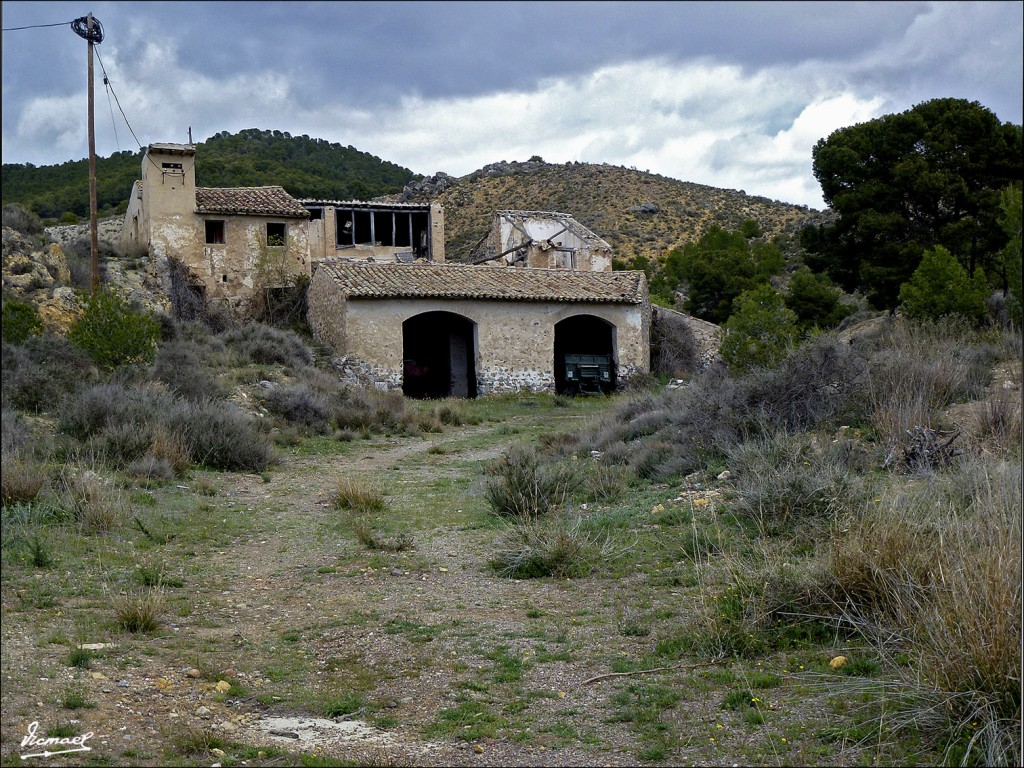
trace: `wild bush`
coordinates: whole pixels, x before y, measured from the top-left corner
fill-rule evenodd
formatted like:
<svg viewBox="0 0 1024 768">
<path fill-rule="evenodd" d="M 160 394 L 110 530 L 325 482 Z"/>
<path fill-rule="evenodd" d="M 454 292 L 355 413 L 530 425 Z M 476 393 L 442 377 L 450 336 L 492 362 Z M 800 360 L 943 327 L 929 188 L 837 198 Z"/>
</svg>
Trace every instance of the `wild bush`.
<svg viewBox="0 0 1024 768">
<path fill-rule="evenodd" d="M 160 327 L 153 318 L 132 308 L 127 300 L 112 290 L 100 290 L 85 299 L 82 317 L 74 323 L 68 333 L 68 339 L 76 346 L 88 353 L 95 363 L 102 368 L 110 370 L 126 364 L 149 363 L 154 357 Z"/>
<path fill-rule="evenodd" d="M 1019 742 L 1013 747 L 1020 728 L 1020 672 L 1022 635 L 1021 464 L 964 462 L 952 471 L 899 487 L 884 496 L 835 541 L 829 561 L 829 572 L 848 602 L 848 610 L 888 654 L 904 653 L 913 658 L 915 698 L 902 702 L 919 724 L 939 716 L 944 734 L 976 734 L 964 748 L 980 764 L 1016 764 L 1020 761 Z"/>
<path fill-rule="evenodd" d="M 158 588 L 150 588 L 138 592 L 124 593 L 115 596 L 112 601 L 115 621 L 123 630 L 132 633 L 151 633 L 158 629 L 162 623 L 165 607 L 165 596 L 163 590 Z"/>
<path fill-rule="evenodd" d="M 266 434 L 261 432 L 253 418 L 231 403 L 220 401 L 177 401 L 160 419 L 161 425 L 182 444 L 193 461 L 214 469 L 245 471 L 261 471 L 271 464 L 274 459 L 272 443 Z"/>
<path fill-rule="evenodd" d="M 152 431 L 158 420 L 176 405 L 175 397 L 159 386 L 148 384 L 131 386 L 113 381 L 90 386 L 74 396 L 66 399 L 59 410 L 59 425 L 61 430 L 82 441 L 106 430 L 132 424 L 148 432 L 147 442 L 152 439 Z"/>
<path fill-rule="evenodd" d="M 565 578 L 583 576 L 591 570 L 602 549 L 595 541 L 592 535 L 582 530 L 579 518 L 568 519 L 563 515 L 557 514 L 542 518 L 530 518 L 520 517 L 499 536 L 495 544 L 495 552 L 490 561 L 491 567 L 502 576 L 515 579 L 548 577 Z"/>
<path fill-rule="evenodd" d="M 763 435 L 734 446 L 727 451 L 728 465 L 733 476 L 737 497 L 736 510 L 753 518 L 764 533 L 813 540 L 823 534 L 839 513 L 856 507 L 859 500 L 848 468 L 841 458 L 824 451 L 808 436 L 766 431 Z"/>
<path fill-rule="evenodd" d="M 563 506 L 578 481 L 563 464 L 549 465 L 542 463 L 535 449 L 519 445 L 511 448 L 489 468 L 489 475 L 485 487 L 485 497 L 492 511 L 498 516 L 528 521 L 546 515 Z"/>
<path fill-rule="evenodd" d="M 762 285 L 738 295 L 734 302 L 732 313 L 723 326 L 723 338 L 719 353 L 733 371 L 739 372 L 761 367 L 771 367 L 782 358 L 797 336 L 797 315 L 786 306 L 782 297 L 769 285 Z"/>
<path fill-rule="evenodd" d="M 21 205 L 16 203 L 2 206 L 2 225 L 13 229 L 23 234 L 31 236 L 42 236 L 44 229 L 41 219 L 35 213 Z"/>
<path fill-rule="evenodd" d="M 32 433 L 19 412 L 4 406 L 0 418 L 0 454 L 6 454 L 16 452 L 27 446 L 32 437 Z"/>
<path fill-rule="evenodd" d="M 60 471 L 55 482 L 55 486 L 61 507 L 67 515 L 87 532 L 105 533 L 114 530 L 124 518 L 124 503 L 117 491 L 113 488 L 94 471 L 71 465 L 66 465 Z"/>
<path fill-rule="evenodd" d="M 38 462 L 24 457 L 14 450 L 5 449 L 0 457 L 0 502 L 3 506 L 33 502 L 40 494 L 46 485 L 47 477 L 45 466 Z"/>
<path fill-rule="evenodd" d="M 680 378 L 696 370 L 700 362 L 697 345 L 692 332 L 682 317 L 673 312 L 658 310 L 652 314 L 651 341 L 651 373 Z"/>
<path fill-rule="evenodd" d="M 292 423 L 327 431 L 331 414 L 331 407 L 328 398 L 322 394 L 313 390 L 308 384 L 300 382 L 292 385 L 276 386 L 266 391 L 263 396 L 263 402 L 268 411 Z"/>
<path fill-rule="evenodd" d="M 335 477 L 335 491 L 333 502 L 337 508 L 362 514 L 377 513 L 383 512 L 386 508 L 386 502 L 382 491 L 373 485 L 340 475 Z"/>
<path fill-rule="evenodd" d="M 40 334 L 44 331 L 44 327 L 34 306 L 27 302 L 4 298 L 2 309 L 2 338 L 5 343 L 23 344 L 29 337 Z"/>
<path fill-rule="evenodd" d="M 900 441 L 907 430 L 917 427 L 937 427 L 937 414 L 958 400 L 982 395 L 991 375 L 991 365 L 998 355 L 998 349 L 956 319 L 947 318 L 936 322 L 903 322 L 891 324 L 861 352 L 868 360 L 869 372 L 868 410 L 874 426 L 889 444 Z"/>
<path fill-rule="evenodd" d="M 296 333 L 275 328 L 264 324 L 254 323 L 226 331 L 222 336 L 224 343 L 244 359 L 250 362 L 264 365 L 277 364 L 293 367 L 312 365 L 313 355 L 309 348 Z"/>
<path fill-rule="evenodd" d="M 770 427 L 796 431 L 839 426 L 840 422 L 862 417 L 867 396 L 869 378 L 868 363 L 847 344 L 838 340 L 833 334 L 818 334 L 790 351 L 775 369 L 755 371 L 742 383 L 751 412 Z"/>
<path fill-rule="evenodd" d="M 2 390 L 4 402 L 16 408 L 37 411 L 53 411 L 59 406 L 64 396 L 95 380 L 94 367 L 87 354 L 75 347 L 63 337 L 50 334 L 29 337 L 23 345 L 2 344 Z"/>
<path fill-rule="evenodd" d="M 224 396 L 224 388 L 206 362 L 207 348 L 194 341 L 183 339 L 175 339 L 161 345 L 155 356 L 153 374 L 157 380 L 164 382 L 175 395 L 190 400 L 217 399 Z"/>
<path fill-rule="evenodd" d="M 990 293 L 983 270 L 979 267 L 970 278 L 954 255 L 941 245 L 937 245 L 933 248 L 925 251 L 917 268 L 909 280 L 900 287 L 899 296 L 903 312 L 910 318 L 935 320 L 948 315 L 958 316 L 970 322 L 979 323 L 985 318 L 987 311 L 986 301 Z"/>
<path fill-rule="evenodd" d="M 154 423 L 128 418 L 107 423 L 89 437 L 87 443 L 92 456 L 102 459 L 115 467 L 122 468 L 139 460 L 146 454 L 153 440 L 154 432 Z"/>
</svg>

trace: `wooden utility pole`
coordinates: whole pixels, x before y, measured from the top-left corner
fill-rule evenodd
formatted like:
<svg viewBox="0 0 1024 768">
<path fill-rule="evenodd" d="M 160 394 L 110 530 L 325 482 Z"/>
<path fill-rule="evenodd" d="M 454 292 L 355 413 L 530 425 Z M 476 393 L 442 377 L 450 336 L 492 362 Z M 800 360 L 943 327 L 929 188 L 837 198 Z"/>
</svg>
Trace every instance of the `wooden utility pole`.
<svg viewBox="0 0 1024 768">
<path fill-rule="evenodd" d="M 87 30 L 90 35 L 87 39 L 88 47 L 88 132 L 90 227 L 92 278 L 91 286 L 93 295 L 97 292 L 99 288 L 98 228 L 97 217 L 97 192 L 95 146 L 94 115 L 94 81 L 93 48 L 94 44 L 91 36 L 94 26 L 93 16 L 90 11 L 87 16 Z"/>
</svg>

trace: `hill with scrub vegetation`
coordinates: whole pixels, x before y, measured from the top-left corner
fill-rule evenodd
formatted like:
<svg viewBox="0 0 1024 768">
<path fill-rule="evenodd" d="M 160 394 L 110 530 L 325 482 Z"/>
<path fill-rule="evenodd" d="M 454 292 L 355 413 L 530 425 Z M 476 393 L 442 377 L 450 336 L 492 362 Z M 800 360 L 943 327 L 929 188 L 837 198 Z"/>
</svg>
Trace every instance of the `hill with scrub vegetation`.
<svg viewBox="0 0 1024 768">
<path fill-rule="evenodd" d="M 698 238 L 714 225 L 726 230 L 738 230 L 746 220 L 755 220 L 768 238 L 778 238 L 793 253 L 798 247 L 801 227 L 829 219 L 827 213 L 734 190 L 706 186 L 620 166 L 588 163 L 548 164 L 537 158 L 524 162 L 498 162 L 459 178 L 439 174 L 410 184 L 399 199 L 439 201 L 445 208 L 446 257 L 453 261 L 471 261 L 481 240 L 490 232 L 495 211 L 504 209 L 566 212 L 611 244 L 618 267 L 640 268 L 657 263 L 666 253 Z"/>
</svg>

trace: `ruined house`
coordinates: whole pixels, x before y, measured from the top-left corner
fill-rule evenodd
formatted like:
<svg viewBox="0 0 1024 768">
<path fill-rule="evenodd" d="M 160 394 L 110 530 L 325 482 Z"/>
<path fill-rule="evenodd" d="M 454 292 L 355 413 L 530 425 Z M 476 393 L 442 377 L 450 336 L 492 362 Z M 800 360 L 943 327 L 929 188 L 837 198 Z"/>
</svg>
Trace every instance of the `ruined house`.
<svg viewBox="0 0 1024 768">
<path fill-rule="evenodd" d="M 143 155 L 141 180 L 136 180 L 121 230 L 121 247 L 128 249 L 146 249 L 155 259 L 177 259 L 186 269 L 193 288 L 206 298 L 237 306 L 246 304 L 257 290 L 286 286 L 297 277 L 310 277 L 309 211 L 280 186 L 232 188 L 197 188 L 195 180 L 195 146 L 157 142 L 148 146 Z"/>
<path fill-rule="evenodd" d="M 612 363 L 612 390 L 634 375 L 649 371 L 650 304 L 643 272 L 586 272 L 551 269 L 499 269 L 457 264 L 375 264 L 335 260 L 318 263 L 308 292 L 309 322 L 316 337 L 333 348 L 348 374 L 383 389 L 399 389 L 413 397 L 464 397 L 513 391 L 566 391 L 565 360 L 571 354 L 608 356 Z"/>
<path fill-rule="evenodd" d="M 311 216 L 309 235 L 311 257 L 314 261 L 329 258 L 341 258 L 374 262 L 389 262 L 410 263 L 416 261 L 444 263 L 444 209 L 438 204 L 387 203 L 354 201 L 329 201 L 308 199 L 301 201 Z"/>
<path fill-rule="evenodd" d="M 491 230 L 472 259 L 473 264 L 571 270 L 594 272 L 608 272 L 612 270 L 612 246 L 573 218 L 570 214 L 556 212 L 503 210 L 496 212 Z"/>
</svg>

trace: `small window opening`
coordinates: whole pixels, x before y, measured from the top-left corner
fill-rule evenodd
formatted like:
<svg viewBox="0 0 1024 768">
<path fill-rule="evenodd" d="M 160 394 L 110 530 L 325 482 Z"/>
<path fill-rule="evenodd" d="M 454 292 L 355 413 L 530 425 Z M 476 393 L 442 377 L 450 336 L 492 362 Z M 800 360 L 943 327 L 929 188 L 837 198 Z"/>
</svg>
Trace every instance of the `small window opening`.
<svg viewBox="0 0 1024 768">
<path fill-rule="evenodd" d="M 162 168 L 166 170 L 181 170 L 183 166 L 181 163 L 167 162 L 162 162 Z"/>
<path fill-rule="evenodd" d="M 208 244 L 225 244 L 224 228 L 225 222 L 220 220 L 205 220 L 205 230 L 206 236 L 204 241 Z"/>
<path fill-rule="evenodd" d="M 226 274 L 222 275 L 222 282 L 226 283 L 227 281 L 228 283 L 228 276 L 229 275 Z"/>
<path fill-rule="evenodd" d="M 285 245 L 286 239 L 286 227 L 285 223 L 267 222 L 267 246 L 281 246 Z"/>
</svg>

